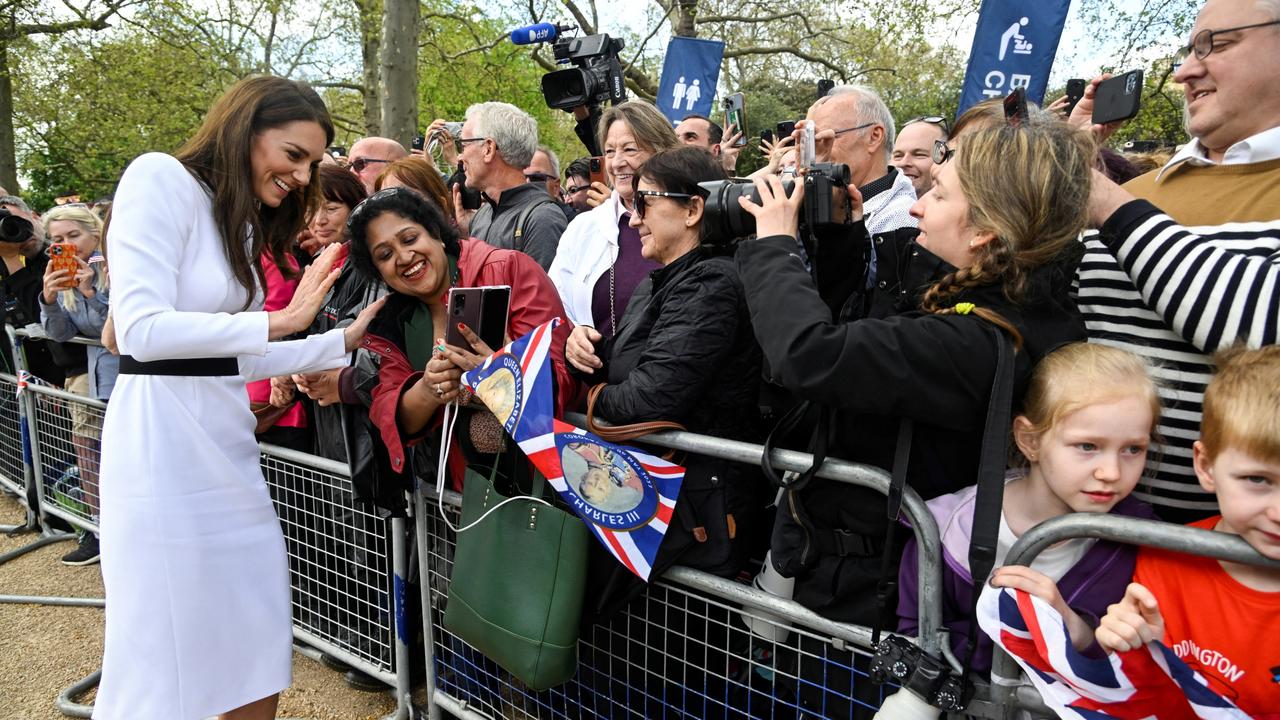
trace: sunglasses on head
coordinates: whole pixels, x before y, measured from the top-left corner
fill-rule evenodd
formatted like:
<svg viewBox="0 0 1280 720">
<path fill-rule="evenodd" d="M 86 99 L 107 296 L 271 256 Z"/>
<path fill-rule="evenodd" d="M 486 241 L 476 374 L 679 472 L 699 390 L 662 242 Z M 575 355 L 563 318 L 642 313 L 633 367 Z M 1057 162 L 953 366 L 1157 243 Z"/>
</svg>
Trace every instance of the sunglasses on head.
<svg viewBox="0 0 1280 720">
<path fill-rule="evenodd" d="M 1004 98 L 1003 105 L 1005 119 L 1011 127 L 1020 127 L 1030 118 L 1027 107 L 1025 89 L 1017 88 Z"/>
<path fill-rule="evenodd" d="M 348 167 L 358 173 L 363 171 L 368 165 L 378 163 L 389 163 L 391 160 L 359 157 L 349 161 Z"/>
<path fill-rule="evenodd" d="M 942 130 L 944 134 L 949 136 L 950 132 L 949 125 L 945 117 L 934 115 L 932 116 L 919 116 L 911 119 L 904 123 L 903 127 L 918 122 L 922 122 L 939 126 Z"/>
</svg>

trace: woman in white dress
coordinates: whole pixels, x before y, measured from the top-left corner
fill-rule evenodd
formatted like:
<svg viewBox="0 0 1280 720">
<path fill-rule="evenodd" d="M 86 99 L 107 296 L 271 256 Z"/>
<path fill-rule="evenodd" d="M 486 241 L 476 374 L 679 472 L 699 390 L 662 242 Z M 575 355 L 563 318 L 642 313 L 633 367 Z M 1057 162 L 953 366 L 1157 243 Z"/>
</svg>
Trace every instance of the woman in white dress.
<svg viewBox="0 0 1280 720">
<path fill-rule="evenodd" d="M 336 276 L 334 244 L 309 268 L 288 308 L 262 313 L 261 271 L 256 261 L 265 250 L 281 261 L 320 194 L 310 179 L 334 131 L 323 101 L 306 85 L 276 77 L 256 77 L 239 82 L 213 105 L 197 135 L 173 156 L 153 152 L 137 158 L 124 173 L 117 190 L 106 244 L 113 280 L 112 306 L 122 369 L 105 422 L 101 474 L 101 539 L 107 602 L 103 674 L 93 716 L 101 720 L 196 720 L 221 713 L 226 720 L 273 718 L 279 693 L 291 683 L 291 630 L 289 581 L 284 540 L 261 472 L 245 381 L 343 366 L 379 305 L 370 306 L 352 326 L 298 341 L 270 342 L 308 328 Z"/>
</svg>

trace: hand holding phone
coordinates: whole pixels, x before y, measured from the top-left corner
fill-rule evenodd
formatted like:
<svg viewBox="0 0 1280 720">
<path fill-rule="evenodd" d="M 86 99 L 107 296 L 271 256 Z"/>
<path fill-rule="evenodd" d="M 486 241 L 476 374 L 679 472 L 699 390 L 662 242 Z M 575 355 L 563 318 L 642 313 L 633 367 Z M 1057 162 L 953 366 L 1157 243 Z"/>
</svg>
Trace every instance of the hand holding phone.
<svg viewBox="0 0 1280 720">
<path fill-rule="evenodd" d="M 605 158 L 597 156 L 589 158 L 588 162 L 589 168 L 589 183 L 594 184 L 598 182 L 608 186 L 608 181 L 605 166 Z"/>
<path fill-rule="evenodd" d="M 742 92 L 729 95 L 725 100 L 725 120 L 724 129 L 727 134 L 731 125 L 738 134 L 738 139 L 732 147 L 745 147 L 748 133 L 745 114 L 745 98 Z"/>
<path fill-rule="evenodd" d="M 767 129 L 762 131 L 760 136 L 762 143 L 766 143 L 771 146 L 774 144 L 775 140 L 774 134 L 772 130 Z"/>
<path fill-rule="evenodd" d="M 1104 125 L 1129 119 L 1137 115 L 1140 109 L 1143 80 L 1143 71 L 1139 69 L 1110 78 L 1098 84 L 1094 93 L 1092 119 L 1093 125 Z"/>
<path fill-rule="evenodd" d="M 445 340 L 447 344 L 470 351 L 472 347 L 463 334 L 459 326 L 464 325 L 479 337 L 493 352 L 503 347 L 504 343 L 511 290 L 510 286 L 490 286 L 469 288 L 451 288 L 449 292 Z"/>
<path fill-rule="evenodd" d="M 1087 81 L 1080 78 L 1075 78 L 1067 80 L 1065 93 L 1068 101 L 1064 112 L 1065 116 L 1069 117 L 1076 106 L 1083 97 Z"/>
</svg>

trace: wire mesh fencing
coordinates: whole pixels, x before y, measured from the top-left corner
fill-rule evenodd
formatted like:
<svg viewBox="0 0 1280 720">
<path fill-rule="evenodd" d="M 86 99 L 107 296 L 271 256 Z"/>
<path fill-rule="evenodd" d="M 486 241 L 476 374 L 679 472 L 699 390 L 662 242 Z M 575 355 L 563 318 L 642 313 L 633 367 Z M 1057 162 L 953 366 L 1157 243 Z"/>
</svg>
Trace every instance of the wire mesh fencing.
<svg viewBox="0 0 1280 720">
<path fill-rule="evenodd" d="M 736 597 L 760 591 L 731 582 L 726 589 L 710 592 L 665 578 L 650 585 L 646 593 L 610 622 L 585 629 L 579 643 L 579 670 L 571 681 L 547 691 L 535 693 L 442 626 L 456 539 L 434 499 L 428 501 L 419 522 L 426 523 L 425 582 L 432 638 L 431 654 L 436 691 L 459 706 L 493 718 L 762 718 L 851 717 L 857 708 L 868 714 L 880 705 L 884 690 L 870 681 L 867 672 L 869 648 L 772 614 L 746 608 Z M 455 526 L 459 523 L 460 508 L 447 497 L 444 511 Z M 713 580 L 723 587 L 726 581 L 689 569 L 673 574 Z M 750 616 L 755 633 L 743 621 Z"/>
<path fill-rule="evenodd" d="M 102 402 L 45 386 L 31 385 L 26 390 L 33 398 L 34 457 L 40 472 L 41 495 L 45 511 L 85 530 L 96 532 L 98 528 L 99 500 L 99 473 L 101 454 L 101 435 L 106 405 Z"/>
<path fill-rule="evenodd" d="M 21 400 L 17 395 L 18 383 L 17 377 L 7 374 L 0 374 L 0 484 L 4 489 L 21 497 L 24 493 L 25 475 L 24 442 L 25 432 L 22 425 Z"/>
<path fill-rule="evenodd" d="M 335 653 L 359 669 L 394 684 L 395 680 L 395 635 L 390 522 L 355 504 L 349 478 L 336 467 L 326 468 L 326 461 L 294 453 L 264 445 L 261 464 L 284 531 L 291 578 L 294 627 L 308 642 Z"/>
</svg>

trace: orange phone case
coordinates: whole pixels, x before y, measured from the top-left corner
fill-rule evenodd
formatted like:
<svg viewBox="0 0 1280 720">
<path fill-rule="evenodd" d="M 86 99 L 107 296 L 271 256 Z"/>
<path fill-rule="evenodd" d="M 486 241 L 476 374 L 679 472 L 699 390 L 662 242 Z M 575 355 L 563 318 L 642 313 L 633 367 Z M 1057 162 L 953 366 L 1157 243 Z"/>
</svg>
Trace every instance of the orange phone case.
<svg viewBox="0 0 1280 720">
<path fill-rule="evenodd" d="M 63 270 L 69 271 L 69 279 L 73 278 L 75 273 L 78 269 L 78 264 L 76 261 L 77 246 L 72 243 L 55 243 L 50 246 L 48 251 L 51 265 L 54 271 Z"/>
</svg>

